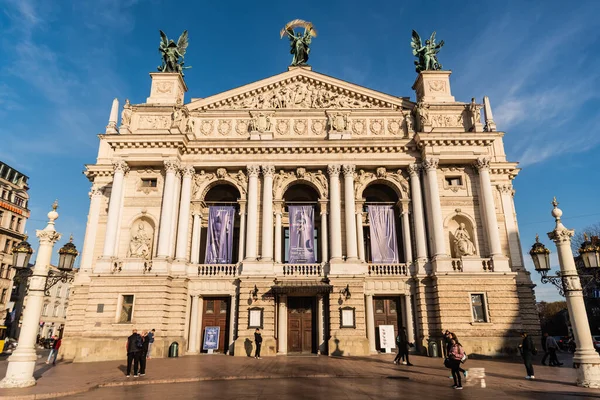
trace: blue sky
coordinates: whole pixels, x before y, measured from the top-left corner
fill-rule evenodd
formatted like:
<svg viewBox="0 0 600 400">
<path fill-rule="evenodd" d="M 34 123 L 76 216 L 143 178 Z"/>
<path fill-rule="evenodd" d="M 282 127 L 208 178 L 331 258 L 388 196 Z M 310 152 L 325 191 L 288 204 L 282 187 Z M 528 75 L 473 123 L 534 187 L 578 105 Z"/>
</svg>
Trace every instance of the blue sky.
<svg viewBox="0 0 600 400">
<path fill-rule="evenodd" d="M 89 184 L 82 172 L 85 163 L 95 163 L 98 143 L 96 135 L 104 131 L 113 97 L 141 104 L 149 94 L 150 84 L 148 73 L 155 71 L 160 62 L 157 50 L 160 28 L 175 38 L 187 28 L 191 39 L 185 63 L 194 67 L 186 72 L 189 97 L 204 97 L 285 71 L 290 59 L 287 41 L 279 39 L 278 32 L 289 19 L 300 18 L 314 22 L 320 36 L 313 41 L 310 63 L 316 71 L 391 94 L 415 98 L 411 88 L 415 75 L 410 45 L 411 28 L 425 36 L 435 29 L 446 44 L 439 56 L 444 68 L 452 70 L 452 93 L 460 102 L 489 95 L 498 129 L 506 131 L 505 142 L 508 159 L 521 162 L 522 171 L 514 183 L 523 248 L 527 251 L 538 231 L 549 249 L 556 251 L 544 234 L 554 227 L 550 214 L 552 197 L 557 195 L 568 227 L 579 230 L 600 220 L 600 211 L 596 206 L 600 188 L 593 174 L 599 145 L 600 89 L 600 32 L 596 18 L 600 10 L 600 2 L 526 1 L 483 2 L 331 1 L 274 2 L 222 1 L 94 0 L 84 1 L 0 0 L 0 51 L 4 55 L 0 70 L 0 159 L 30 176 L 31 218 L 26 227 L 31 234 L 44 226 L 50 205 L 56 197 L 60 202 L 58 230 L 64 234 L 61 246 L 72 232 L 78 249 L 82 247 L 89 202 Z M 559 299 L 553 286 L 537 285 L 537 300 Z"/>
</svg>

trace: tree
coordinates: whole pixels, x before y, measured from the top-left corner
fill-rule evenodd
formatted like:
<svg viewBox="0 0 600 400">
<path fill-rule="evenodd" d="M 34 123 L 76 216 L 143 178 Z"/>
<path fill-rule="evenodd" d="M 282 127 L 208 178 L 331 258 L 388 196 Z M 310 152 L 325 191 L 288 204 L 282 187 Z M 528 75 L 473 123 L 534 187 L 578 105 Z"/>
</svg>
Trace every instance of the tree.
<svg viewBox="0 0 600 400">
<path fill-rule="evenodd" d="M 541 327 L 543 332 L 548 332 L 551 336 L 566 335 L 568 334 L 567 324 L 568 318 L 567 306 L 566 301 L 547 302 L 543 301 L 537 304 L 538 311 L 540 318 Z"/>
</svg>

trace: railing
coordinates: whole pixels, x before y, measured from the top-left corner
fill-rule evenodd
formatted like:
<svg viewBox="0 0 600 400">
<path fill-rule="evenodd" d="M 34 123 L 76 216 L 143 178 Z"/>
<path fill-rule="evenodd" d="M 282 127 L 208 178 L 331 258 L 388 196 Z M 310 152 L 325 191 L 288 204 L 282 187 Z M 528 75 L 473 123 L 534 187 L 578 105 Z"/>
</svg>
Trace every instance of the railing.
<svg viewBox="0 0 600 400">
<path fill-rule="evenodd" d="M 230 277 L 239 275 L 239 264 L 203 264 L 198 266 L 198 276 L 211 277 Z"/>
<path fill-rule="evenodd" d="M 464 272 L 462 271 L 471 272 L 494 272 L 494 267 L 493 260 L 489 258 L 475 258 L 465 257 L 463 258 L 453 258 L 451 261 L 452 269 L 457 272 Z"/>
<path fill-rule="evenodd" d="M 371 275 L 394 276 L 408 276 L 408 268 L 406 264 L 388 264 L 378 263 L 376 264 L 368 264 L 368 274 Z"/>
<path fill-rule="evenodd" d="M 489 259 L 483 259 L 482 262 L 482 266 L 484 271 L 491 272 L 495 271 L 494 270 L 493 260 Z"/>
<path fill-rule="evenodd" d="M 461 259 L 452 259 L 452 262 L 451 262 L 453 270 L 458 272 L 462 272 L 463 270 L 463 264 Z"/>
<path fill-rule="evenodd" d="M 323 264 L 282 264 L 283 272 L 283 276 L 323 276 Z"/>
</svg>

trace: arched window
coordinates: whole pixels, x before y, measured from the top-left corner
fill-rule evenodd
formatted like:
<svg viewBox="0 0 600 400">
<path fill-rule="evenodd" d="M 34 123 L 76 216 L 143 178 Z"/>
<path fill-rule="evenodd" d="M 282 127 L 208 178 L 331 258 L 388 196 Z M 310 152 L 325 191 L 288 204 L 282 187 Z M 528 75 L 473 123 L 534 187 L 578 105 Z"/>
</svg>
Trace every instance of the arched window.
<svg viewBox="0 0 600 400">
<path fill-rule="evenodd" d="M 49 305 L 50 304 L 46 303 L 43 305 L 42 316 L 48 316 L 48 309 Z"/>
<path fill-rule="evenodd" d="M 53 317 L 58 317 L 59 309 L 59 305 L 55 305 L 54 308 L 53 313 Z"/>
<path fill-rule="evenodd" d="M 283 234 L 283 242 L 281 260 L 285 263 L 295 262 L 302 263 L 308 263 L 305 261 L 296 261 L 297 255 L 291 254 L 291 251 L 298 253 L 298 249 L 305 251 L 306 255 L 310 255 L 310 246 L 305 243 L 310 236 L 303 235 L 298 232 L 291 232 L 290 229 L 299 229 L 303 231 L 307 229 L 312 229 L 313 233 L 311 246 L 314 253 L 314 262 L 317 263 L 321 262 L 323 258 L 320 252 L 319 234 L 321 226 L 320 222 L 318 202 L 319 196 L 318 192 L 312 187 L 304 183 L 298 183 L 289 187 L 285 192 L 283 196 L 284 204 L 282 227 L 282 233 L 277 232 L 276 234 Z M 307 221 L 306 217 L 312 210 L 312 221 Z M 291 235 L 298 242 L 293 246 Z M 291 211 L 296 211 L 297 215 L 293 215 Z M 296 228 L 292 226 L 295 220 Z M 308 206 L 308 214 L 305 212 Z"/>
</svg>

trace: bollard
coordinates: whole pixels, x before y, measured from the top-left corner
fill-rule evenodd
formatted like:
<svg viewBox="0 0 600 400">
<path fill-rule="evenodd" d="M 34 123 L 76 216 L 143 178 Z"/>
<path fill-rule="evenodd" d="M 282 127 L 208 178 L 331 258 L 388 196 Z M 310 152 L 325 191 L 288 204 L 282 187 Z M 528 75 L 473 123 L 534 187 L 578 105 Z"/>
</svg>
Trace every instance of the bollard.
<svg viewBox="0 0 600 400">
<path fill-rule="evenodd" d="M 169 348 L 168 357 L 178 357 L 178 346 L 179 346 L 177 342 L 172 342 Z"/>
</svg>

